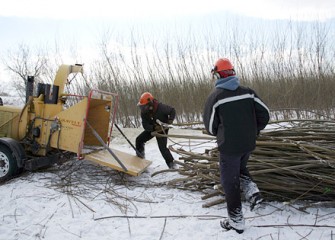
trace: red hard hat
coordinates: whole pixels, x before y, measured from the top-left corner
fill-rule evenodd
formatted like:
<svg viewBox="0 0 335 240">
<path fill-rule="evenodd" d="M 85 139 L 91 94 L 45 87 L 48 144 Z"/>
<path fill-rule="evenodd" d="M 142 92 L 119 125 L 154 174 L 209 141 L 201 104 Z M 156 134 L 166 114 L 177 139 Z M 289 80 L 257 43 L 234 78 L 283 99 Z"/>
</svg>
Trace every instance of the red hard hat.
<svg viewBox="0 0 335 240">
<path fill-rule="evenodd" d="M 137 105 L 145 105 L 154 100 L 154 98 L 151 93 L 147 92 L 146 92 L 142 94 Z"/>
<path fill-rule="evenodd" d="M 217 60 L 214 66 L 214 67 L 213 71 L 216 72 L 220 72 L 226 70 L 231 70 L 235 68 L 233 66 L 229 59 L 225 58 L 221 58 Z"/>
</svg>

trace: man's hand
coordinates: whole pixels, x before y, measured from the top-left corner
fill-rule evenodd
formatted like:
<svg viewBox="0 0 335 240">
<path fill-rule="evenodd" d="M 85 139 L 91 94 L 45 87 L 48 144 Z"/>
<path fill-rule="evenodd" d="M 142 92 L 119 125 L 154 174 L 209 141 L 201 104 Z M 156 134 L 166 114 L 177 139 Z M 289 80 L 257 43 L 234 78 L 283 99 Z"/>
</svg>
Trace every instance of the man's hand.
<svg viewBox="0 0 335 240">
<path fill-rule="evenodd" d="M 156 124 L 154 127 L 154 130 L 157 131 L 161 131 L 162 129 L 161 125 Z"/>
<path fill-rule="evenodd" d="M 163 132 L 169 128 L 156 124 L 154 127 L 154 131 L 159 132 Z"/>
</svg>

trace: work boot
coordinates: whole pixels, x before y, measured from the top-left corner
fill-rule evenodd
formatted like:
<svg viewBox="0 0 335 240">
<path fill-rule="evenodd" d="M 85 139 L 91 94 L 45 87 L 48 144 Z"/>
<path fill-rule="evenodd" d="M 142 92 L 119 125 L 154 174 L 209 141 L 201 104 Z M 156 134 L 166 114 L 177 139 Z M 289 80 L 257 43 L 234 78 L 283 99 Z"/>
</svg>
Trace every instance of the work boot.
<svg viewBox="0 0 335 240">
<path fill-rule="evenodd" d="M 143 158 L 144 160 L 145 156 L 145 152 L 143 150 L 142 152 L 136 151 L 137 158 L 138 157 Z"/>
<path fill-rule="evenodd" d="M 222 220 L 224 221 L 220 221 L 220 224 L 222 228 L 228 231 L 230 230 L 234 230 L 238 233 L 241 234 L 245 231 L 242 229 L 237 229 L 233 227 L 230 225 L 228 220 Z"/>
<path fill-rule="evenodd" d="M 256 210 L 261 207 L 261 205 L 264 201 L 264 200 L 259 192 L 254 194 L 253 194 L 251 198 L 249 199 L 250 205 L 250 209 L 251 211 Z"/>
<path fill-rule="evenodd" d="M 177 169 L 177 164 L 172 161 L 172 162 L 167 163 L 167 164 L 170 170 L 171 169 Z"/>
</svg>

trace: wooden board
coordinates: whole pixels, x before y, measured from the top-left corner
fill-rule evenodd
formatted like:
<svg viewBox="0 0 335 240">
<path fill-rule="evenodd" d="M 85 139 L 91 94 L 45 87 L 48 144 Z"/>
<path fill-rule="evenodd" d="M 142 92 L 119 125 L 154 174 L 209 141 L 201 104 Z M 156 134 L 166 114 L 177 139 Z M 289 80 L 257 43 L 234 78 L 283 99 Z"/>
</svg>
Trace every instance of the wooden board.
<svg viewBox="0 0 335 240">
<path fill-rule="evenodd" d="M 127 171 L 124 170 L 109 152 L 105 149 L 101 150 L 85 155 L 85 159 L 99 164 L 100 165 L 106 166 L 114 169 L 120 171 L 124 172 L 133 176 L 139 176 L 142 172 L 146 170 L 147 168 L 152 162 L 127 153 L 116 150 L 111 148 L 112 152 L 117 156 L 122 163 L 127 169 Z"/>
</svg>

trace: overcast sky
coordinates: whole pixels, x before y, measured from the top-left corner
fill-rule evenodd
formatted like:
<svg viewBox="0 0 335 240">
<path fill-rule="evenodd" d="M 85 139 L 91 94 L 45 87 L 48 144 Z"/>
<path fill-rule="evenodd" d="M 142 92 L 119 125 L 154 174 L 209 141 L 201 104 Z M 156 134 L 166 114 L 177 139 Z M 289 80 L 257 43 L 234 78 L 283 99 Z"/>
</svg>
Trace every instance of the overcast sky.
<svg viewBox="0 0 335 240">
<path fill-rule="evenodd" d="M 32 40 L 47 39 L 48 34 L 53 38 L 66 34 L 69 32 L 79 33 L 78 38 L 88 38 L 82 32 L 94 34 L 104 26 L 113 25 L 113 27 L 123 27 L 125 23 L 131 24 L 140 23 L 144 25 L 161 21 L 173 23 L 178 25 L 178 21 L 184 21 L 189 18 L 202 21 L 212 16 L 217 16 L 231 14 L 238 16 L 272 20 L 277 19 L 290 19 L 296 21 L 323 21 L 335 18 L 335 0 L 251 0 L 213 0 L 208 1 L 200 0 L 171 0 L 167 1 L 155 0 L 96 0 L 90 1 L 80 0 L 59 0 L 55 1 L 47 0 L 2 0 L 0 10 L 0 41 L 1 51 L 11 45 L 24 42 L 28 42 Z M 70 34 L 65 37 L 74 38 Z"/>
<path fill-rule="evenodd" d="M 3 50 L 10 45 L 17 44 L 17 42 L 28 42 L 31 38 L 35 39 L 52 34 L 53 38 L 71 28 L 73 32 L 90 31 L 109 24 L 118 25 L 122 27 L 125 22 L 130 23 L 154 23 L 157 21 L 176 21 L 174 22 L 183 21 L 187 18 L 200 19 L 216 15 L 234 14 L 237 16 L 249 17 L 272 20 L 277 19 L 288 19 L 300 21 L 323 21 L 335 18 L 335 0 L 251 0 L 213 0 L 208 1 L 200 0 L 171 0 L 167 1 L 155 0 L 96 0 L 90 1 L 80 0 L 52 0 L 2 0 L 0 10 L 0 45 Z"/>
<path fill-rule="evenodd" d="M 209 1 L 199 0 L 171 0 L 167 1 L 155 0 L 93 0 L 95 1 L 61 0 L 54 1 L 48 0 L 7 0 L 1 2 L 0 16 L 11 16 L 40 18 L 71 19 L 81 17 L 131 18 L 144 17 L 160 17 L 184 15 L 201 15 L 219 11 L 226 10 L 242 15 L 259 17 L 271 19 L 280 19 L 287 18 L 311 20 L 333 18 L 335 15 L 335 0 L 236 0 L 213 0 Z"/>
<path fill-rule="evenodd" d="M 73 44 L 88 42 L 96 44 L 98 32 L 102 32 L 104 27 L 124 28 L 128 23 L 127 27 L 137 24 L 147 25 L 151 24 L 170 23 L 174 24 L 174 29 L 179 27 L 178 21 L 186 22 L 189 18 L 195 23 L 201 23 L 213 16 L 220 21 L 220 17 L 229 14 L 244 17 L 251 17 L 252 19 L 275 20 L 289 19 L 295 21 L 326 21 L 330 19 L 335 20 L 335 0 L 219 0 L 163 0 L 95 0 L 91 1 L 65 0 L 2 0 L 0 8 L 0 54 L 4 55 L 8 48 L 13 48 L 22 43 L 42 43 L 55 41 Z M 0 77 L 5 73 L 0 64 Z"/>
</svg>

